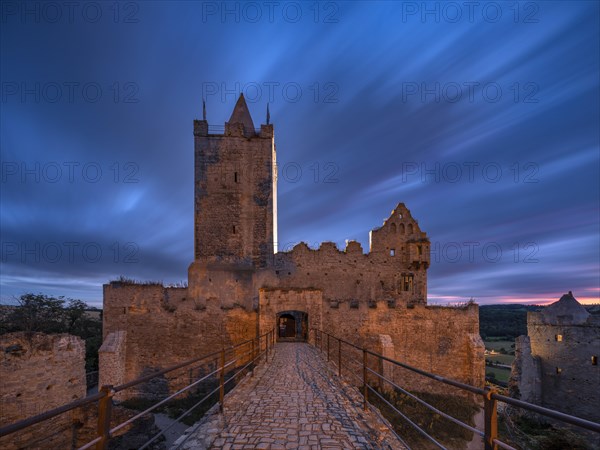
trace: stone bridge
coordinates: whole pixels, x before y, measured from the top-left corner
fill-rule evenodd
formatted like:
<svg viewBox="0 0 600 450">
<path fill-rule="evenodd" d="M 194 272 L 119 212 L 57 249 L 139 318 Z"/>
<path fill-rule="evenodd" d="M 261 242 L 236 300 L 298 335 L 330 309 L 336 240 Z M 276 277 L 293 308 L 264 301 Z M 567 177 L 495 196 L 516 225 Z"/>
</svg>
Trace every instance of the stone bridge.
<svg viewBox="0 0 600 450">
<path fill-rule="evenodd" d="M 406 448 L 391 432 L 387 423 L 375 409 L 363 410 L 363 400 L 357 390 L 346 383 L 333 372 L 315 348 L 305 343 L 284 342 L 276 344 L 273 359 L 257 367 L 253 377 L 249 376 L 225 397 L 223 414 L 216 405 L 203 419 L 175 442 L 172 449 L 300 449 L 304 450 L 323 449 L 402 449 Z"/>
</svg>

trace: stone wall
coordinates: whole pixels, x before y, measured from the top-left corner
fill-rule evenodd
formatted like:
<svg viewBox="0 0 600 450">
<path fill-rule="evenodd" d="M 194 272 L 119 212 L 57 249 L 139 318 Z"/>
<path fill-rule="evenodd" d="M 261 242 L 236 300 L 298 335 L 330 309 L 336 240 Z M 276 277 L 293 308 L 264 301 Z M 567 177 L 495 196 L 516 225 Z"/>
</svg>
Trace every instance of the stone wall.
<svg viewBox="0 0 600 450">
<path fill-rule="evenodd" d="M 240 306 L 222 306 L 213 301 L 201 306 L 188 297 L 188 288 L 167 288 L 157 285 L 138 285 L 114 282 L 104 286 L 104 324 L 103 331 L 105 343 L 100 354 L 100 372 L 101 380 L 116 379 L 127 382 L 160 368 L 164 368 L 200 356 L 212 353 L 224 347 L 230 346 L 255 337 L 257 330 L 257 316 L 255 311 L 248 311 Z M 109 344 L 119 332 L 126 332 L 126 346 L 120 346 L 118 352 L 115 346 Z M 135 390 L 127 390 L 120 398 L 126 398 L 134 394 Z M 181 384 L 177 382 L 167 387 L 171 391 Z M 168 376 L 177 377 L 183 373 L 178 372 Z M 124 362 L 125 368 L 118 367 Z"/>
<path fill-rule="evenodd" d="M 531 403 L 537 404 L 541 404 L 541 366 L 539 357 L 532 355 L 531 342 L 529 336 L 518 336 L 515 341 L 515 358 L 512 364 L 511 375 L 509 382 L 509 390 L 512 397 Z"/>
<path fill-rule="evenodd" d="M 126 369 L 126 331 L 114 331 L 107 335 L 98 351 L 99 361 L 99 365 L 102 369 L 99 375 L 99 386 L 117 386 L 125 383 L 127 378 Z M 123 396 L 121 391 L 114 395 L 116 400 L 121 400 Z"/>
<path fill-rule="evenodd" d="M 388 357 L 426 371 L 481 387 L 484 382 L 484 345 L 479 335 L 478 305 L 470 305 L 464 308 L 438 307 L 418 305 L 408 307 L 381 300 L 370 303 L 358 303 L 357 307 L 348 302 L 341 303 L 334 307 L 324 305 L 323 322 L 326 330 L 336 336 L 379 353 L 385 352 Z M 423 390 L 448 391 L 448 388 L 407 370 L 398 368 L 394 372 L 394 378 L 401 386 L 415 390 Z"/>
<path fill-rule="evenodd" d="M 531 354 L 540 359 L 541 383 L 541 402 L 543 406 L 600 423 L 600 366 L 593 364 L 592 356 L 600 357 L 600 317 L 590 315 L 586 321 L 578 324 L 568 323 L 548 323 L 542 314 L 528 312 L 528 335 L 531 341 Z"/>
<path fill-rule="evenodd" d="M 313 289 L 260 289 L 259 312 L 259 332 L 262 334 L 277 327 L 276 320 L 277 314 L 286 311 L 302 311 L 308 313 L 309 341 L 314 344 L 314 333 L 309 332 L 311 328 L 321 328 L 323 324 L 323 302 L 321 290 Z"/>
<path fill-rule="evenodd" d="M 85 365 L 85 344 L 80 338 L 66 334 L 50 335 L 40 334 L 11 333 L 0 336 L 0 425 L 7 425 L 63 405 L 86 396 Z M 0 447 L 6 449 L 29 448 L 70 448 L 73 434 L 73 424 L 79 415 L 77 410 L 59 416 L 0 439 Z"/>
<path fill-rule="evenodd" d="M 311 249 L 304 243 L 297 244 L 291 251 L 273 254 L 267 267 L 257 268 L 240 263 L 208 261 L 203 257 L 190 265 L 188 277 L 189 283 L 189 294 L 200 305 L 204 306 L 209 301 L 215 301 L 222 306 L 228 307 L 240 305 L 247 309 L 257 308 L 258 292 L 261 288 L 274 289 L 322 289 L 324 299 L 330 302 L 368 302 L 379 298 L 405 305 L 426 304 L 427 290 L 427 270 L 429 266 L 430 246 L 427 236 L 422 232 L 406 207 L 401 202 L 381 227 L 372 231 L 370 252 L 365 254 L 359 242 L 349 241 L 344 250 L 339 250 L 333 242 L 322 243 L 319 249 Z"/>
<path fill-rule="evenodd" d="M 260 288 L 256 308 L 249 309 L 240 305 L 221 305 L 217 299 L 210 299 L 201 307 L 187 297 L 186 289 L 179 289 L 176 295 L 171 293 L 166 305 L 164 299 L 166 288 L 159 286 L 141 286 L 112 283 L 105 287 L 105 335 L 126 330 L 125 382 L 157 369 L 212 352 L 222 346 L 233 345 L 270 330 L 276 325 L 277 314 L 286 311 L 302 311 L 308 313 L 308 328 L 322 329 L 347 340 L 416 367 L 477 386 L 482 386 L 484 378 L 484 347 L 478 333 L 479 323 L 477 304 L 459 308 L 412 305 L 382 299 L 367 301 L 325 299 L 321 288 Z M 412 389 L 446 389 L 427 379 L 400 369 L 394 371 L 397 380 L 402 380 L 402 385 Z M 101 374 L 108 369 L 101 355 Z M 314 343 L 314 333 L 309 333 L 309 339 Z"/>
</svg>

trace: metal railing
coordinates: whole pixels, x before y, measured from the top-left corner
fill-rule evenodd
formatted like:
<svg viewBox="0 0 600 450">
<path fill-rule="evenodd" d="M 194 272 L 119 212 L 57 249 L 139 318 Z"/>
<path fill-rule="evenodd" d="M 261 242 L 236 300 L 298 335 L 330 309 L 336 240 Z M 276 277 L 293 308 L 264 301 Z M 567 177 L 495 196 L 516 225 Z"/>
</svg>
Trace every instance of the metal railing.
<svg viewBox="0 0 600 450">
<path fill-rule="evenodd" d="M 211 134 L 216 134 L 221 135 L 225 133 L 225 125 L 208 125 L 208 133 Z M 261 128 L 254 128 L 254 131 L 257 135 L 261 133 Z"/>
<path fill-rule="evenodd" d="M 496 450 L 500 448 L 508 450 L 517 450 L 501 440 L 498 435 L 498 402 L 502 402 L 517 408 L 540 414 L 553 419 L 591 431 L 600 433 L 600 424 L 499 394 L 495 389 L 487 387 L 483 389 L 430 373 L 379 354 L 318 329 L 312 329 L 315 338 L 314 346 L 327 355 L 327 361 L 332 361 L 332 357 L 337 360 L 336 364 L 339 377 L 343 376 L 343 367 L 348 375 L 352 375 L 361 387 L 361 393 L 363 397 L 363 408 L 367 411 L 369 402 L 369 392 L 373 393 L 390 408 L 426 439 L 439 448 L 446 449 L 443 445 L 408 417 L 370 385 L 368 378 L 369 374 L 386 383 L 430 410 L 434 413 L 483 438 L 485 450 Z M 368 366 L 368 356 L 375 357 L 380 365 L 384 362 L 397 366 L 423 376 L 481 397 L 484 407 L 484 431 L 480 430 L 465 423 L 447 414 L 404 389 L 383 374 Z M 346 359 L 354 363 L 355 367 L 351 368 L 343 362 L 342 344 L 363 353 L 361 361 L 346 354 Z M 362 377 L 356 374 L 357 365 L 362 367 Z M 392 427 L 391 431 L 400 438 Z M 334 347 L 337 341 L 337 351 Z"/>
<path fill-rule="evenodd" d="M 219 393 L 219 406 L 222 412 L 224 403 L 225 389 L 226 385 L 234 380 L 244 371 L 248 369 L 253 377 L 255 364 L 265 355 L 265 362 L 273 350 L 275 339 L 275 329 L 254 338 L 240 343 L 166 368 L 117 386 L 104 385 L 97 393 L 9 425 L 0 428 L 0 438 L 17 432 L 78 408 L 98 402 L 97 415 L 97 437 L 83 445 L 78 450 L 93 448 L 97 450 L 107 450 L 110 439 L 119 431 L 171 400 L 203 382 L 213 376 L 218 377 L 218 386 L 182 414 L 169 426 L 150 438 L 140 449 L 146 448 L 160 437 L 170 428 L 192 412 L 196 408 L 211 398 L 214 394 Z M 180 369 L 189 368 L 206 361 L 217 361 L 216 368 L 209 373 L 200 377 L 187 385 L 123 422 L 111 428 L 113 398 L 116 393 L 124 391 Z M 232 369 L 237 369 L 226 381 L 225 377 L 226 370 L 237 363 Z"/>
</svg>

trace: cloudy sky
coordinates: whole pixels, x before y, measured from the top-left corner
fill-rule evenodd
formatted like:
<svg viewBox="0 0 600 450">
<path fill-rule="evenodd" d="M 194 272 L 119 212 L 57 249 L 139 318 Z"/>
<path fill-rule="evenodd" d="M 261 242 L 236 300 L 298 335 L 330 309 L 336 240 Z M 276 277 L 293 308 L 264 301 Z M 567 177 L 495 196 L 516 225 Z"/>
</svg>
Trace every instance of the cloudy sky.
<svg viewBox="0 0 600 450">
<path fill-rule="evenodd" d="M 599 4 L 595 2 L 480 2 L 472 6 L 463 3 L 253 2 L 85 2 L 6 2 L 2 2 L 0 34 L 1 68 L 1 295 L 3 302 L 28 291 L 64 295 L 101 305 L 103 283 L 122 275 L 141 280 L 184 281 L 193 255 L 193 119 L 201 118 L 203 96 L 210 125 L 224 125 L 240 91 L 245 94 L 256 125 L 265 122 L 267 102 L 275 128 L 279 168 L 279 247 L 285 249 L 303 239 L 313 247 L 331 239 L 343 248 L 345 239 L 357 239 L 367 252 L 369 230 L 380 225 L 398 202 L 404 202 L 432 241 L 432 262 L 429 272 L 429 302 L 440 303 L 474 298 L 482 304 L 505 302 L 547 302 L 570 290 L 581 300 L 599 301 L 599 158 Z"/>
</svg>

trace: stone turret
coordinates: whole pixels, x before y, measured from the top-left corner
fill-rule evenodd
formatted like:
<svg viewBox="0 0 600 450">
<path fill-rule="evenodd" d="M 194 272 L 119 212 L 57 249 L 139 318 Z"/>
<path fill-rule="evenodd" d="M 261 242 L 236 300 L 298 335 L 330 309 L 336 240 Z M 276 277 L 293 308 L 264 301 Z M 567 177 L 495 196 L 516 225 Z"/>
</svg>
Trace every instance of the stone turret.
<svg viewBox="0 0 600 450">
<path fill-rule="evenodd" d="M 591 314 L 569 293 L 539 312 L 528 312 L 527 319 L 528 336 L 521 336 L 517 339 L 516 353 L 510 385 L 512 395 L 522 399 L 549 408 L 596 422 L 600 421 L 600 411 L 597 406 L 600 401 L 600 373 L 598 362 L 600 343 L 600 317 Z"/>
<path fill-rule="evenodd" d="M 568 294 L 564 294 L 561 298 L 544 309 L 541 313 L 541 315 L 544 321 L 549 324 L 581 324 L 587 321 L 590 314 L 573 296 L 572 292 L 570 290 Z"/>
</svg>

